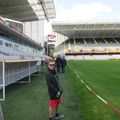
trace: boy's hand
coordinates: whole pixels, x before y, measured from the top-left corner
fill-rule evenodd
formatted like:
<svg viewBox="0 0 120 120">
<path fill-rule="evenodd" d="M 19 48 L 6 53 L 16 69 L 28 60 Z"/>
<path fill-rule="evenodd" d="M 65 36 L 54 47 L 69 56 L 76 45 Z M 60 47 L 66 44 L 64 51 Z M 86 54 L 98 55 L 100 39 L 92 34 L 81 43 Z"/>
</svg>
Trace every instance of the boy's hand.
<svg viewBox="0 0 120 120">
<path fill-rule="evenodd" d="M 56 97 L 60 97 L 60 92 L 58 91 L 56 95 Z"/>
</svg>

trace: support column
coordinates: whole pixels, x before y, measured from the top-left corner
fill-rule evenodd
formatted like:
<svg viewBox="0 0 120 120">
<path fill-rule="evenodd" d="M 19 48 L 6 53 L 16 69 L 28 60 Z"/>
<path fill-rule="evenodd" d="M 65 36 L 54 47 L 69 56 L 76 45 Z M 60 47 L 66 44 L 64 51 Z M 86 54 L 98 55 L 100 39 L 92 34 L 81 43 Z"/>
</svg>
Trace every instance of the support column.
<svg viewBox="0 0 120 120">
<path fill-rule="evenodd" d="M 3 100 L 5 100 L 5 62 L 3 60 Z"/>
<path fill-rule="evenodd" d="M 2 92 L 2 98 L 0 100 L 5 100 L 5 61 L 3 61 L 2 64 L 2 72 L 3 70 L 2 77 L 2 84 L 0 86 L 1 86 L 3 91 Z"/>
<path fill-rule="evenodd" d="M 30 67 L 31 67 L 30 64 L 30 60 L 29 62 L 29 84 L 31 80 L 31 78 Z"/>
</svg>

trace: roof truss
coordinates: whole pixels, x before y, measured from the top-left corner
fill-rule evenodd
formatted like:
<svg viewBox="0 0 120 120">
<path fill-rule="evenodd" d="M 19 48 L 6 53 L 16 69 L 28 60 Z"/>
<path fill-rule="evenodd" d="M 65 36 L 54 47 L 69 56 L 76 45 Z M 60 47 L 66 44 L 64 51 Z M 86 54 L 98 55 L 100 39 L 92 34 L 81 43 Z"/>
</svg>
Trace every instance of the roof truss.
<svg viewBox="0 0 120 120">
<path fill-rule="evenodd" d="M 55 33 L 56 32 L 62 34 L 71 38 L 75 37 L 82 38 L 98 37 L 120 37 L 120 23 L 118 22 L 107 22 L 109 23 L 103 22 L 99 22 L 97 23 L 75 23 L 77 24 L 73 23 L 69 24 L 70 23 L 52 23 L 52 27 Z"/>
<path fill-rule="evenodd" d="M 50 19 L 55 18 L 56 14 L 55 16 L 55 9 L 54 5 L 53 0 L 0 0 L 0 15 L 3 17 L 20 21 L 25 21 L 34 20 L 43 19 L 41 20 L 45 19 L 49 20 Z M 28 20 L 27 18 L 28 16 Z"/>
</svg>

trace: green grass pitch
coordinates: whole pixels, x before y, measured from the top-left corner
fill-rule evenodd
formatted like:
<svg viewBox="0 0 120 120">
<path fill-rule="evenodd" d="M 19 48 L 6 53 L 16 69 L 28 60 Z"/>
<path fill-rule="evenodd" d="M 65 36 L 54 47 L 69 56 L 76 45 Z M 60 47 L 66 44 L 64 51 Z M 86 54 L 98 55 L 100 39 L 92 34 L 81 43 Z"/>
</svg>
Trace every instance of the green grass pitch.
<svg viewBox="0 0 120 120">
<path fill-rule="evenodd" d="M 73 71 L 75 71 L 75 69 L 80 76 L 83 81 L 99 95 L 104 99 L 106 100 L 114 106 L 118 108 L 120 110 L 120 72 L 120 61 L 115 60 L 105 60 L 103 61 L 73 61 L 69 62 L 69 66 L 72 68 L 73 78 L 77 80 L 73 81 L 78 85 L 80 81 L 76 76 Z M 95 117 L 91 119 L 96 119 L 94 120 L 100 119 L 104 120 L 105 119 L 113 120 L 120 119 L 119 117 L 116 116 L 120 116 L 120 115 L 114 115 L 113 114 L 115 113 L 109 110 L 108 109 L 108 108 L 103 105 L 105 103 L 99 103 L 94 96 L 91 100 L 91 96 L 88 95 L 88 93 L 83 95 L 83 96 L 80 94 L 84 94 L 82 92 L 78 94 L 81 95 L 82 96 L 81 99 L 83 105 L 81 105 L 83 110 L 81 111 L 84 111 L 86 116 L 89 116 L 88 120 L 92 114 Z M 82 85 L 81 87 L 77 88 L 77 87 L 75 88 L 81 90 Z M 92 109 L 88 111 L 87 109 L 88 109 Z M 86 110 L 85 108 L 84 108 L 86 105 Z M 99 114 L 97 113 L 99 110 Z M 86 100 L 87 98 L 88 100 L 88 101 Z M 85 86 L 84 88 L 86 89 Z M 95 112 L 96 110 L 96 114 Z"/>
<path fill-rule="evenodd" d="M 101 96 L 106 100 L 111 103 L 115 106 L 119 108 L 120 110 L 120 61 L 82 61 L 78 62 L 70 62 L 71 66 L 78 72 L 82 80 L 89 86 L 97 93 Z"/>
<path fill-rule="evenodd" d="M 65 118 L 62 120 L 120 120 L 120 114 L 118 114 L 110 109 L 102 102 L 96 97 L 92 95 L 84 85 L 79 80 L 74 72 L 76 70 L 80 76 L 83 81 L 99 95 L 110 103 L 114 106 L 120 109 L 120 73 L 120 61 L 114 60 L 106 60 L 104 61 L 69 61 L 68 64 L 72 69 L 72 70 L 67 67 L 66 73 L 60 73 L 59 76 L 63 89 L 62 101 L 63 101 L 60 107 L 60 111 L 64 112 Z M 6 87 L 6 100 L 2 102 L 1 103 L 5 120 L 48 120 L 48 111 L 49 99 L 47 91 L 46 81 L 45 80 L 44 75 L 40 75 L 35 77 L 35 76 L 31 78 L 31 83 L 29 84 L 13 84 L 9 86 Z"/>
</svg>

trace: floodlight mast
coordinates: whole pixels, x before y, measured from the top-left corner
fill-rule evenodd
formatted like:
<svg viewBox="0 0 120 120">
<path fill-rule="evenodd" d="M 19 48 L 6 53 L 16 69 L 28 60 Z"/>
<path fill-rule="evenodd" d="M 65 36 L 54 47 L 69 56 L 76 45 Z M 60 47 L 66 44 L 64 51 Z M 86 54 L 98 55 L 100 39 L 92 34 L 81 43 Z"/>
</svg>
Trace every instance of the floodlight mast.
<svg viewBox="0 0 120 120">
<path fill-rule="evenodd" d="M 41 5 L 44 12 L 45 16 L 47 20 L 48 21 L 49 21 L 46 10 L 45 9 L 45 5 L 43 0 L 38 0 L 38 5 Z"/>
</svg>

